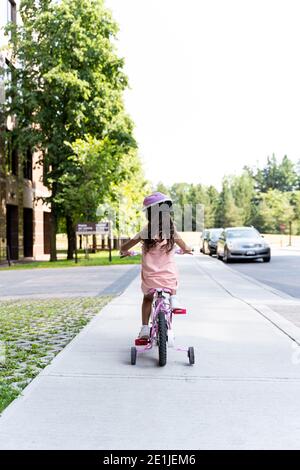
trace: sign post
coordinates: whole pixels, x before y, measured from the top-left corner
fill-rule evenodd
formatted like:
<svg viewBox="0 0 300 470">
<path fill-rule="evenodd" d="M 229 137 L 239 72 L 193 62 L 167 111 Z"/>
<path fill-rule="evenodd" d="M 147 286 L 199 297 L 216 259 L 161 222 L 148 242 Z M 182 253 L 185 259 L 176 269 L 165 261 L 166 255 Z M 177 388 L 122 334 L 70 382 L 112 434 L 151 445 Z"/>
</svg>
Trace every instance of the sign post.
<svg viewBox="0 0 300 470">
<path fill-rule="evenodd" d="M 283 235 L 286 228 L 286 225 L 282 223 L 279 226 L 281 234 L 280 243 L 281 248 L 283 245 Z"/>
<path fill-rule="evenodd" d="M 75 261 L 76 265 L 78 263 L 77 248 L 77 231 L 75 234 Z"/>
<path fill-rule="evenodd" d="M 289 245 L 287 246 L 292 246 L 292 221 L 289 221 Z"/>
<path fill-rule="evenodd" d="M 111 221 L 107 222 L 109 223 L 109 232 L 108 237 L 109 253 L 109 260 L 111 263 L 112 259 L 112 225 Z"/>
</svg>

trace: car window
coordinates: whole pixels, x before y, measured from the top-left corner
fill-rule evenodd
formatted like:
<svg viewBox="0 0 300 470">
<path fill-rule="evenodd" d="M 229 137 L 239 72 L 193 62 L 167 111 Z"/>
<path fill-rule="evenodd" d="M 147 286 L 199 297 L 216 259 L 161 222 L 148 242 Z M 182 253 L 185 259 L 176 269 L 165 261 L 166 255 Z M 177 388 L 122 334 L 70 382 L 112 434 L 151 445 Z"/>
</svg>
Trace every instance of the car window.
<svg viewBox="0 0 300 470">
<path fill-rule="evenodd" d="M 212 230 L 210 233 L 210 238 L 213 240 L 218 240 L 222 233 L 222 232 L 221 228 L 220 230 Z"/>
<path fill-rule="evenodd" d="M 252 229 L 242 229 L 240 230 L 230 230 L 226 231 L 226 238 L 230 239 L 245 238 L 256 238 L 260 237 L 260 235 L 256 230 Z"/>
</svg>

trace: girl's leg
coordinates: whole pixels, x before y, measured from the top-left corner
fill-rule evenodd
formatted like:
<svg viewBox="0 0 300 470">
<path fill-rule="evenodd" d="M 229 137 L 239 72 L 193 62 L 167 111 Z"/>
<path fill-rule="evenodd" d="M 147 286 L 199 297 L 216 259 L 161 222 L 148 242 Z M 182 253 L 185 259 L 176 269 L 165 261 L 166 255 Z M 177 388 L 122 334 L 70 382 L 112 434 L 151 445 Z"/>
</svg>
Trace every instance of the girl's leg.
<svg viewBox="0 0 300 470">
<path fill-rule="evenodd" d="M 144 295 L 142 306 L 142 325 L 148 325 L 151 312 L 153 296 L 151 295 Z"/>
</svg>

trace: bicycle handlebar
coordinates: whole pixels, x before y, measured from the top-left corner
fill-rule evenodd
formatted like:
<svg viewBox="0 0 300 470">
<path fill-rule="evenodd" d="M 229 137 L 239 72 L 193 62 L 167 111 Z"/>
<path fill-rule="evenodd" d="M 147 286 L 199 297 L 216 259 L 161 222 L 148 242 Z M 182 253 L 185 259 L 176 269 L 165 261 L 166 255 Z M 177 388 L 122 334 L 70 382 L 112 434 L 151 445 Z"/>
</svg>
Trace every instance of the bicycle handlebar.
<svg viewBox="0 0 300 470">
<path fill-rule="evenodd" d="M 124 258 L 128 256 L 136 256 L 141 255 L 141 253 L 136 251 L 128 251 L 120 254 L 120 258 Z M 192 254 L 194 253 L 194 249 L 191 250 L 191 252 L 184 252 L 179 248 L 180 249 L 176 249 L 175 252 L 177 254 L 181 254 L 181 255 L 186 253 L 188 254 Z"/>
</svg>

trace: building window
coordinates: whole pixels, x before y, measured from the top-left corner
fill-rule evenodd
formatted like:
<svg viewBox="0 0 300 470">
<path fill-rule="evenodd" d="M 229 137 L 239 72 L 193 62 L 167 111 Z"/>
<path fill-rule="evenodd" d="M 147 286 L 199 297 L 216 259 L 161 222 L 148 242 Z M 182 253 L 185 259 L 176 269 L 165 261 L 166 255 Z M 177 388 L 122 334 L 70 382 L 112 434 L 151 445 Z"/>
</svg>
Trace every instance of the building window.
<svg viewBox="0 0 300 470">
<path fill-rule="evenodd" d="M 11 174 L 17 176 L 18 172 L 18 151 L 13 133 L 8 131 L 7 132 L 7 136 L 5 140 L 5 144 L 6 166 L 6 170 L 8 174 Z"/>
<path fill-rule="evenodd" d="M 32 180 L 32 152 L 30 148 L 28 148 L 24 159 L 23 166 L 23 174 L 24 178 L 31 180 Z"/>
<path fill-rule="evenodd" d="M 10 21 L 14 23 L 16 23 L 16 6 L 16 2 L 13 0 L 8 0 L 8 21 Z"/>
</svg>

